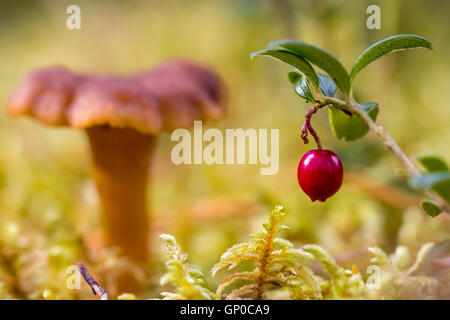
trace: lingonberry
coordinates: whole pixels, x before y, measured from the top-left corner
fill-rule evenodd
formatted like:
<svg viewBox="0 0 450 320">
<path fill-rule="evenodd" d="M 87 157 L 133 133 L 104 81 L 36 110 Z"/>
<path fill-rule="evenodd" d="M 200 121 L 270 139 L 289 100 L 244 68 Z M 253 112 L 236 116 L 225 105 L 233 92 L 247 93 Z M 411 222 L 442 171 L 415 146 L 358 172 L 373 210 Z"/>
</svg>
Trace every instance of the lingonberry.
<svg viewBox="0 0 450 320">
<path fill-rule="evenodd" d="M 342 184 L 343 178 L 343 169 L 342 164 L 338 156 L 333 152 L 329 150 L 319 149 L 308 151 L 302 158 L 299 163 L 297 176 L 299 184 L 303 191 L 314 201 L 318 200 L 323 202 L 328 198 L 337 192 Z"/>
</svg>

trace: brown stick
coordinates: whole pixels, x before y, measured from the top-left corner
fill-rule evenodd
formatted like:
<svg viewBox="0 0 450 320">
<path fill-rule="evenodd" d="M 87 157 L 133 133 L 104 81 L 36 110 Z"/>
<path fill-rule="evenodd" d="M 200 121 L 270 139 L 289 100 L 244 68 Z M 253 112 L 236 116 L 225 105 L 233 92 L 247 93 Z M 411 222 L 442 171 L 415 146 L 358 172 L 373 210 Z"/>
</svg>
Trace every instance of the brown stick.
<svg viewBox="0 0 450 320">
<path fill-rule="evenodd" d="M 106 291 L 101 287 L 99 285 L 92 276 L 85 265 L 81 263 L 78 263 L 79 270 L 84 279 L 91 288 L 94 294 L 98 295 L 100 298 L 100 300 L 108 300 L 108 295 Z"/>
</svg>

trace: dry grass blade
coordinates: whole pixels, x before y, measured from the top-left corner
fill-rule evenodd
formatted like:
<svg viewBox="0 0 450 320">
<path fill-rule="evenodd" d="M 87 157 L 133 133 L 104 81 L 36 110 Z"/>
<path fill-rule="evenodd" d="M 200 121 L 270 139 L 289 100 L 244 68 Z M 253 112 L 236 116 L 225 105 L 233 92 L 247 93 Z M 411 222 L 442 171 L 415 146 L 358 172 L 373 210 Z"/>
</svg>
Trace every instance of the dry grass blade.
<svg viewBox="0 0 450 320">
<path fill-rule="evenodd" d="M 108 300 L 108 295 L 106 291 L 98 284 L 89 272 L 87 268 L 84 264 L 80 263 L 78 263 L 79 270 L 81 274 L 86 282 L 92 289 L 94 294 L 98 295 L 100 298 L 100 300 Z"/>
</svg>

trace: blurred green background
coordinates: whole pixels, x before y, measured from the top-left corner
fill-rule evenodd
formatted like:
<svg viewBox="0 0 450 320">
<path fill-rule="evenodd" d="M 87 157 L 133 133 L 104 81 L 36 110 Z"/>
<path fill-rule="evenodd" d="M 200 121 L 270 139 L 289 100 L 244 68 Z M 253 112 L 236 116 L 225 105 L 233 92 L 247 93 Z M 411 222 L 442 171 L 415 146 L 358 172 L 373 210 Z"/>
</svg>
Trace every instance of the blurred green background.
<svg viewBox="0 0 450 320">
<path fill-rule="evenodd" d="M 421 213 L 417 205 L 418 195 L 396 171 L 400 164 L 371 134 L 353 143 L 338 141 L 329 129 L 327 112 L 319 112 L 312 121 L 325 147 L 334 150 L 342 159 L 346 177 L 340 192 L 325 203 L 312 203 L 297 185 L 296 168 L 302 155 L 314 146 L 302 144 L 300 129 L 308 105 L 297 97 L 286 78 L 288 67 L 267 59 L 249 60 L 249 53 L 264 48 L 269 41 L 292 38 L 315 44 L 336 56 L 349 69 L 357 56 L 370 44 L 397 33 L 414 33 L 428 38 L 434 45 L 434 51 L 421 50 L 391 54 L 367 67 L 355 82 L 355 97 L 361 101 L 376 101 L 380 103 L 379 123 L 384 125 L 408 155 L 436 154 L 450 160 L 450 109 L 445 94 L 450 92 L 450 31 L 448 27 L 450 1 L 349 1 L 268 1 L 245 0 L 155 1 L 72 1 L 0 0 L 0 98 L 3 108 L 0 119 L 0 297 L 41 298 L 44 289 L 51 289 L 60 298 L 90 297 L 90 290 L 70 291 L 65 287 L 67 266 L 88 259 L 103 282 L 114 261 L 108 254 L 95 255 L 97 241 L 96 235 L 102 223 L 96 191 L 91 177 L 89 148 L 83 132 L 66 128 L 51 128 L 29 119 L 9 119 L 4 111 L 5 102 L 11 91 L 30 70 L 59 63 L 77 72 L 131 74 L 152 67 L 169 58 L 186 57 L 213 67 L 226 81 L 230 94 L 229 112 L 225 119 L 207 126 L 220 128 L 280 128 L 280 170 L 276 176 L 260 176 L 259 165 L 174 166 L 170 160 L 171 143 L 169 134 L 161 134 L 152 166 L 149 197 L 153 222 L 152 240 L 155 249 L 148 297 L 158 296 L 157 282 L 164 266 L 156 235 L 162 232 L 175 235 L 193 262 L 208 270 L 230 245 L 248 238 L 248 234 L 258 229 L 275 203 L 286 206 L 288 215 L 284 223 L 290 227 L 286 237 L 297 243 L 319 243 L 346 265 L 359 262 L 362 267 L 369 262 L 364 249 L 376 244 L 391 252 L 399 243 L 415 250 L 425 241 L 439 242 L 449 238 L 450 224 L 448 217 L 442 216 L 433 219 Z M 66 7 L 75 3 L 81 7 L 81 30 L 67 30 Z M 381 30 L 368 30 L 366 9 L 372 3 L 381 7 Z"/>
</svg>

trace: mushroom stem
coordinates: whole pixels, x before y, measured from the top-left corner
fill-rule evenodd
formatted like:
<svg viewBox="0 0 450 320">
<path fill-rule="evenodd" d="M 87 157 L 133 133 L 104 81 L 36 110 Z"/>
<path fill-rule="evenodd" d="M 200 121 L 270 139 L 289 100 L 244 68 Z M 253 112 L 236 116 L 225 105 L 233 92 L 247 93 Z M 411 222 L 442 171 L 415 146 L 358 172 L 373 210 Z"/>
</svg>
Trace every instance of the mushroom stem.
<svg viewBox="0 0 450 320">
<path fill-rule="evenodd" d="M 96 126 L 87 129 L 93 160 L 94 176 L 104 213 L 106 228 L 106 238 L 108 245 L 119 247 L 122 255 L 142 268 L 147 263 L 149 226 L 146 201 L 147 191 L 147 180 L 150 160 L 155 140 L 154 136 L 142 134 L 132 128 L 114 128 L 107 126 Z"/>
</svg>

